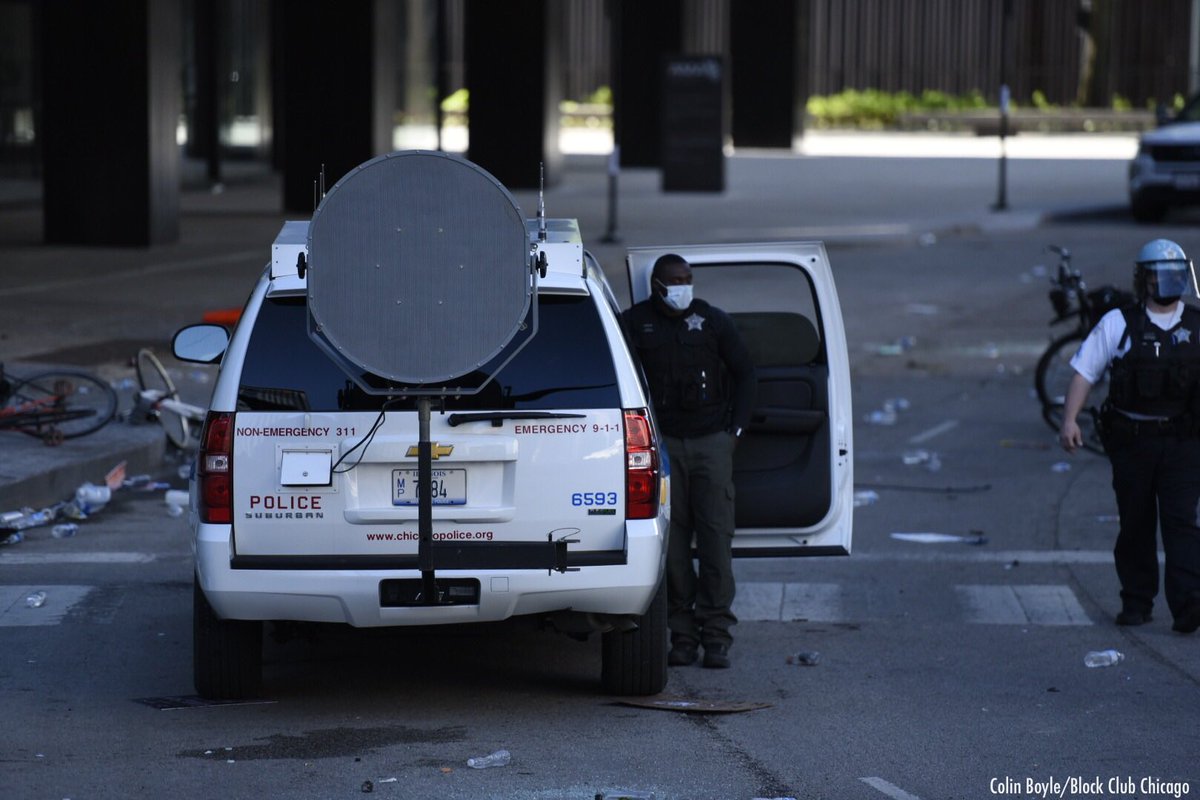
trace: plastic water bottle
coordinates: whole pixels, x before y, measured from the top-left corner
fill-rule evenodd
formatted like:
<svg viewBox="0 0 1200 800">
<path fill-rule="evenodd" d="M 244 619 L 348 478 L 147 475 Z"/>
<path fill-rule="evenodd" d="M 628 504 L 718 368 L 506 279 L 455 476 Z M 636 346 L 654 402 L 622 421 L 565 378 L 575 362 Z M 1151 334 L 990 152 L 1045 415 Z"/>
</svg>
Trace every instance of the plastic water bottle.
<svg viewBox="0 0 1200 800">
<path fill-rule="evenodd" d="M 26 606 L 30 608 L 39 608 L 43 606 L 46 600 L 47 596 L 44 591 L 37 591 L 26 596 L 25 601 Z"/>
<path fill-rule="evenodd" d="M 507 766 L 511 761 L 511 754 L 506 750 L 502 749 L 494 752 L 486 756 L 469 758 L 467 764 L 470 768 L 481 769 L 493 767 Z"/>
<path fill-rule="evenodd" d="M 53 526 L 51 530 L 53 538 L 60 539 L 69 538 L 75 536 L 79 530 L 78 524 L 72 522 L 70 523 L 61 523 Z"/>
<path fill-rule="evenodd" d="M 1084 660 L 1085 665 L 1090 668 L 1106 667 L 1114 665 L 1118 663 L 1124 659 L 1124 654 L 1114 649 L 1108 649 L 1103 651 L 1093 651 L 1086 654 Z"/>
</svg>

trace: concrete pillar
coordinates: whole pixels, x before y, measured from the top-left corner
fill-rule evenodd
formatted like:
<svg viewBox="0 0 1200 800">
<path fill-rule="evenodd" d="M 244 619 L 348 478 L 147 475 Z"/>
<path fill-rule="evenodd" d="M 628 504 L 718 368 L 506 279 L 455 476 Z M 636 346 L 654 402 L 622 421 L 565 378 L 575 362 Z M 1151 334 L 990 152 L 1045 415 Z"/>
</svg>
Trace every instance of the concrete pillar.
<svg viewBox="0 0 1200 800">
<path fill-rule="evenodd" d="M 794 135 L 802 129 L 802 121 L 798 124 L 796 104 L 799 51 L 800 47 L 797 0 L 757 0 L 749 3 L 731 3 L 730 43 L 732 94 L 732 137 L 736 147 L 792 148 Z"/>
<path fill-rule="evenodd" d="M 558 143 L 560 120 L 559 105 L 564 96 L 561 75 L 561 12 L 555 0 L 468 0 L 466 7 L 466 80 L 469 93 L 469 157 L 509 188 L 536 188 L 539 184 L 539 165 L 544 165 L 547 187 L 559 180 L 563 159 Z"/>
<path fill-rule="evenodd" d="M 661 94 L 664 57 L 682 51 L 683 0 L 656 0 L 650 3 L 633 0 L 611 0 L 613 14 L 612 25 L 613 35 L 618 38 L 614 48 L 618 56 L 614 63 L 614 135 L 619 146 L 622 167 L 656 167 L 661 165 Z"/>
<path fill-rule="evenodd" d="M 181 28 L 182 14 L 180 0 L 112 0 L 102 3 L 85 0 L 60 0 L 41 5 L 43 29 L 42 66 L 43 106 L 42 129 L 44 192 L 44 238 L 47 243 L 124 246 L 141 246 L 177 241 L 179 234 L 180 155 L 175 137 L 180 112 Z"/>
<path fill-rule="evenodd" d="M 274 4 L 275 19 L 273 45 L 278 72 L 275 129 L 283 173 L 283 210 L 310 213 L 314 210 L 314 192 L 324 164 L 325 188 L 329 188 L 348 171 L 375 156 L 390 151 L 395 92 L 395 4 L 387 0 L 291 0 Z"/>
</svg>

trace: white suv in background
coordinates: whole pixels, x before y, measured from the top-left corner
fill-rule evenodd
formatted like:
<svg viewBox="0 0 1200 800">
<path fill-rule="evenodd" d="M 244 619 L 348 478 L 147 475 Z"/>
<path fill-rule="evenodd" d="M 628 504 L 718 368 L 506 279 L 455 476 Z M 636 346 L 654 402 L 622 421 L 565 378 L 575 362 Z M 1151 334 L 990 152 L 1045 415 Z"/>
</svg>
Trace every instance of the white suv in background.
<svg viewBox="0 0 1200 800">
<path fill-rule="evenodd" d="M 619 305 L 597 262 L 584 250 L 576 221 L 520 218 L 519 250 L 531 254 L 531 300 L 512 339 L 491 349 L 477 371 L 446 384 L 435 398 L 421 399 L 435 380 L 408 381 L 409 363 L 361 364 L 379 357 L 386 362 L 404 338 L 418 362 L 425 348 L 457 355 L 456 337 L 471 338 L 473 324 L 449 306 L 455 290 L 446 290 L 475 257 L 488 262 L 489 251 L 462 252 L 455 237 L 489 239 L 505 223 L 476 218 L 471 193 L 494 194 L 502 208 L 512 197 L 474 164 L 441 153 L 394 153 L 371 161 L 349 174 L 324 199 L 311 222 L 287 222 L 231 336 L 221 326 L 190 326 L 177 333 L 173 350 L 179 359 L 220 364 L 196 465 L 190 514 L 195 552 L 194 685 L 202 697 L 235 698 L 261 693 L 263 622 L 341 623 L 359 627 L 459 624 L 535 616 L 572 635 L 602 634 L 600 681 L 608 693 L 654 694 L 666 681 L 666 583 L 662 579 L 669 522 L 668 463 L 638 367 L 619 327 Z M 738 539 L 741 555 L 849 554 L 852 516 L 850 376 L 839 308 L 826 255 L 819 244 L 755 247 L 669 248 L 692 259 L 699 294 L 726 308 L 739 320 L 759 370 L 759 410 L 738 448 Z M 430 269 L 429 278 L 389 277 L 387 266 L 359 252 L 376 238 L 413 247 L 391 272 Z M 631 295 L 643 298 L 649 289 L 648 265 L 665 249 L 635 251 L 630 257 Z M 404 336 L 387 333 L 398 314 L 429 319 Z M 331 284 L 329 268 L 343 253 L 357 253 L 340 266 L 359 277 Z M 327 205 L 368 190 L 339 218 Z M 332 251 L 318 228 L 336 233 Z M 388 194 L 398 176 L 404 197 Z"/>
<path fill-rule="evenodd" d="M 1170 207 L 1200 204 L 1200 94 L 1192 98 L 1179 113 L 1173 116 L 1160 115 L 1160 127 L 1141 135 L 1137 154 L 1129 166 L 1129 195 L 1132 214 L 1139 222 L 1157 222 L 1165 217 Z"/>
</svg>

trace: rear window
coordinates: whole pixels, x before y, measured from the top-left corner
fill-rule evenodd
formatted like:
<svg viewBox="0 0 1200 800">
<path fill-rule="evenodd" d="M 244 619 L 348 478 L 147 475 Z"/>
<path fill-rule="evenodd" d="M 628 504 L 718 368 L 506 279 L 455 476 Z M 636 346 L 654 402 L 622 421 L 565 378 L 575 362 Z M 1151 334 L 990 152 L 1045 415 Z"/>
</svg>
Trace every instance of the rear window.
<svg viewBox="0 0 1200 800">
<path fill-rule="evenodd" d="M 620 397 L 612 358 L 599 314 L 591 297 L 583 296 L 540 295 L 538 331 L 527 346 L 478 394 L 445 399 L 446 410 L 509 410 L 578 409 L 620 407 Z M 299 297 L 265 299 L 249 342 L 239 388 L 239 408 L 243 410 L 309 410 L 313 411 L 374 410 L 390 399 L 388 409 L 415 408 L 415 399 L 396 401 L 403 393 L 403 387 L 395 387 L 395 395 L 373 395 L 364 392 L 308 338 L 306 299 Z"/>
</svg>

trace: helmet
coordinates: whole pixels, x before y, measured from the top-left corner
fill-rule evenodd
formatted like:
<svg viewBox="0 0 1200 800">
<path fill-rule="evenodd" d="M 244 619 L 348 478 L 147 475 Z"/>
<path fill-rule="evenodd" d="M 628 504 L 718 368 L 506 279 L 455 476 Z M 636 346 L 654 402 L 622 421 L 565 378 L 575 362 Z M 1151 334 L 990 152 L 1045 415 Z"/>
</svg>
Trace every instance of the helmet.
<svg viewBox="0 0 1200 800">
<path fill-rule="evenodd" d="M 1141 248 L 1135 261 L 1134 283 L 1139 297 L 1143 302 L 1149 298 L 1160 304 L 1167 305 L 1176 301 L 1190 290 L 1193 296 L 1200 297 L 1192 263 L 1178 244 L 1167 239 L 1156 239 L 1147 243 Z"/>
</svg>

